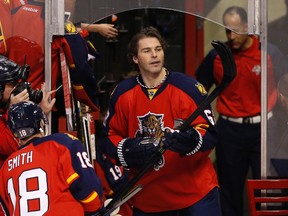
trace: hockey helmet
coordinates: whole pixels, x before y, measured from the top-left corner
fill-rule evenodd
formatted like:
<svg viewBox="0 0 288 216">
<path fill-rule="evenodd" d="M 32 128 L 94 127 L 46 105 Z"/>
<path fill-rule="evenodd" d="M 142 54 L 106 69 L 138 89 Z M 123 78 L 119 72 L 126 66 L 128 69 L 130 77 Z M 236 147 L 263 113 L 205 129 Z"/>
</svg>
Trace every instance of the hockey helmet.
<svg viewBox="0 0 288 216">
<path fill-rule="evenodd" d="M 45 115 L 39 105 L 35 104 L 34 102 L 28 101 L 24 101 L 16 104 L 13 104 L 10 108 L 8 112 L 8 125 L 13 134 L 16 138 L 23 139 L 31 136 L 34 134 L 39 132 L 41 127 L 40 123 L 42 119 L 43 119 L 45 123 Z"/>
<path fill-rule="evenodd" d="M 27 66 L 23 67 L 20 66 L 13 61 L 9 59 L 4 56 L 0 55 L 0 92 L 3 92 L 5 89 L 5 84 L 11 82 L 16 82 L 21 79 L 27 77 L 29 72 L 29 68 L 27 71 Z"/>
</svg>

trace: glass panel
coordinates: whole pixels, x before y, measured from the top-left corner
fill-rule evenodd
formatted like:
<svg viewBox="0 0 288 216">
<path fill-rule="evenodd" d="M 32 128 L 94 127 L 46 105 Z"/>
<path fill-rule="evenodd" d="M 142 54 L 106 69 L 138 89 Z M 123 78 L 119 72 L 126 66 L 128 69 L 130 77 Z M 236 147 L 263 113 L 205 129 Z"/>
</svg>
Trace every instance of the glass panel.
<svg viewBox="0 0 288 216">
<path fill-rule="evenodd" d="M 190 61 L 185 59 L 185 13 L 198 18 L 196 28 L 203 28 L 202 24 L 206 19 L 205 25 L 204 44 L 205 48 L 205 52 L 212 48 L 210 43 L 213 39 L 226 40 L 222 22 L 222 15 L 226 8 L 233 6 L 241 6 L 247 10 L 248 5 L 247 1 L 243 0 L 231 1 L 227 0 L 217 1 L 200 0 L 192 1 L 156 0 L 152 1 L 142 0 L 128 0 L 124 1 L 114 0 L 88 0 L 82 1 L 66 0 L 66 10 L 71 12 L 70 20 L 74 23 L 112 23 L 119 31 L 118 39 L 108 40 L 99 34 L 90 34 L 92 43 L 95 45 L 101 56 L 106 58 L 100 58 L 94 66 L 99 80 L 105 79 L 112 83 L 121 78 L 122 74 L 128 72 L 130 68 L 126 57 L 123 53 L 126 53 L 126 45 L 134 33 L 144 26 L 151 25 L 156 26 L 167 40 L 170 45 L 167 52 L 167 62 L 172 69 L 185 72 L 185 61 Z M 237 30 L 238 33 L 248 33 L 243 29 L 230 29 L 233 31 Z M 178 52 L 176 62 L 171 53 Z M 222 28 L 220 31 L 217 26 Z M 196 59 L 192 59 L 200 63 Z"/>
<path fill-rule="evenodd" d="M 227 0 L 215 0 L 211 1 L 207 0 L 196 0 L 192 1 L 186 0 L 142 0 L 84 0 L 80 1 L 70 0 L 66 0 L 66 10 L 70 10 L 72 14 L 71 18 L 74 23 L 83 22 L 93 23 L 98 22 L 113 22 L 111 15 L 117 15 L 122 12 L 131 10 L 140 9 L 154 8 L 161 9 L 167 9 L 175 11 L 188 13 L 197 16 L 202 17 L 216 23 L 222 25 L 222 15 L 225 9 L 230 6 L 241 6 L 247 9 L 248 7 L 248 0 L 233 0 L 235 1 Z M 123 22 L 123 20 L 118 20 L 119 22 Z"/>
<path fill-rule="evenodd" d="M 281 76 L 281 74 L 276 71 L 275 82 L 268 82 L 268 89 L 270 89 L 272 85 L 278 86 L 278 92 L 276 94 L 279 100 L 273 110 L 273 117 L 268 122 L 267 152 L 268 171 L 268 175 L 275 176 L 279 175 L 286 178 L 288 175 L 288 114 L 288 79 L 287 75 Z M 287 64 L 288 54 L 287 32 L 288 16 L 287 14 L 288 0 L 278 1 L 276 5 L 274 0 L 269 0 L 268 3 L 268 41 L 280 49 L 284 56 L 283 58 L 274 59 L 273 65 L 280 69 L 283 65 Z M 268 104 L 274 104 L 274 98 L 268 98 Z M 279 71 L 287 74 L 287 67 L 283 70 Z M 274 50 L 274 54 L 276 53 L 276 49 L 272 47 Z"/>
</svg>

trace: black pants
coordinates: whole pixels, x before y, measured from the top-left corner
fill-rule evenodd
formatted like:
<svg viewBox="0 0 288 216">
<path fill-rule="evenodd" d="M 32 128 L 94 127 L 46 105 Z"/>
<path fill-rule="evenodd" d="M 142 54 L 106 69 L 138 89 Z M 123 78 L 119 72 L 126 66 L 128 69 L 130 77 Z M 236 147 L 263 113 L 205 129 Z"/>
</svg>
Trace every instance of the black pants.
<svg viewBox="0 0 288 216">
<path fill-rule="evenodd" d="M 247 174 L 250 166 L 252 169 L 253 178 L 260 178 L 261 172 L 261 124 L 242 124 L 230 122 L 219 117 L 216 127 L 219 138 L 219 143 L 216 147 L 216 159 L 220 189 L 220 198 L 223 216 L 243 216 L 243 195 L 245 189 L 246 191 L 245 185 Z"/>
</svg>

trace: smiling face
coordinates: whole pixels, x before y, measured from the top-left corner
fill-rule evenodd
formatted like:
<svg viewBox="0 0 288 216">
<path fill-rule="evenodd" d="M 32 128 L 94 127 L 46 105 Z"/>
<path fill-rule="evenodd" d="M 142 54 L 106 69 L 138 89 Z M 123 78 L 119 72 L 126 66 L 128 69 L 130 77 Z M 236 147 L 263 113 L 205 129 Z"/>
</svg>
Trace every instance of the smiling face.
<svg viewBox="0 0 288 216">
<path fill-rule="evenodd" d="M 144 37 L 138 41 L 138 49 L 137 56 L 134 56 L 133 59 L 134 63 L 137 64 L 142 75 L 143 76 L 144 75 L 151 76 L 160 74 L 162 70 L 164 63 L 164 51 L 158 39 L 154 37 Z"/>
</svg>

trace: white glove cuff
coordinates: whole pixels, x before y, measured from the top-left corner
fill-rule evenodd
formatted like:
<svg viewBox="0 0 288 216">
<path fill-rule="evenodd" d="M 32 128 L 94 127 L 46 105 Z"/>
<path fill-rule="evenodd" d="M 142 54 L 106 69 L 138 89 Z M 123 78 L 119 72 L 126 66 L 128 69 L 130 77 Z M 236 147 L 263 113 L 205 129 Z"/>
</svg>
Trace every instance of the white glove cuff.
<svg viewBox="0 0 288 216">
<path fill-rule="evenodd" d="M 129 138 L 124 138 L 126 139 L 121 140 L 118 145 L 117 148 L 117 153 L 119 161 L 120 162 L 122 166 L 127 167 L 128 167 L 128 166 L 124 158 L 123 153 L 123 148 L 124 142 Z"/>
<path fill-rule="evenodd" d="M 202 145 L 203 141 L 203 140 L 202 136 L 198 130 L 194 128 L 195 130 L 198 134 L 198 140 L 199 140 L 195 148 L 190 152 L 185 154 L 186 156 L 190 156 L 196 153 L 197 152 L 198 152 Z"/>
</svg>

